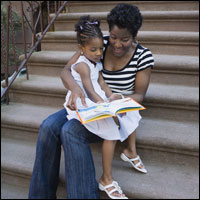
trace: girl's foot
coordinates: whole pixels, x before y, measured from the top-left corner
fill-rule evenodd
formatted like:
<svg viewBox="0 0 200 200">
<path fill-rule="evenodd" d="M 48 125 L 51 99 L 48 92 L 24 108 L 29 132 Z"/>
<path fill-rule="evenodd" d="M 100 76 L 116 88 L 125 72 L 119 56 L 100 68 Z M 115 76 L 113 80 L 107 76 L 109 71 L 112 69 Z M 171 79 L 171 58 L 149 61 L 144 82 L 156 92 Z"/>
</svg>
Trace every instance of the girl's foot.
<svg viewBox="0 0 200 200">
<path fill-rule="evenodd" d="M 126 198 L 125 194 L 123 194 L 123 193 L 120 187 L 119 187 L 117 182 L 112 179 L 108 180 L 104 180 L 101 178 L 99 182 L 99 189 L 106 192 L 111 199 L 112 195 L 114 197 Z M 113 189 L 118 189 L 114 191 L 110 193 L 110 191 L 115 190 Z"/>
<path fill-rule="evenodd" d="M 132 161 L 134 165 L 135 165 L 140 162 L 140 160 L 135 158 L 137 158 L 138 154 L 137 156 L 136 152 L 131 151 L 128 149 L 124 149 L 123 153 L 126 154 L 124 155 L 130 159 L 135 159 L 137 160 Z M 144 166 L 141 162 L 140 165 L 136 166 L 139 167 L 137 168 L 144 169 Z"/>
</svg>

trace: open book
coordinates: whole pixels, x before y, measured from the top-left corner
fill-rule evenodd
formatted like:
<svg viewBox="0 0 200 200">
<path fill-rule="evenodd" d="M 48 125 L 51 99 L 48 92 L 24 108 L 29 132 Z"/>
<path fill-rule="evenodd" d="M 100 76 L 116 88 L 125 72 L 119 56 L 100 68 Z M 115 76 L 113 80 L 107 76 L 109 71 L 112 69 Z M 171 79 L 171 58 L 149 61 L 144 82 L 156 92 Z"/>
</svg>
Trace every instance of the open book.
<svg viewBox="0 0 200 200">
<path fill-rule="evenodd" d="M 84 124 L 93 121 L 109 117 L 115 116 L 118 114 L 131 111 L 138 110 L 142 110 L 147 109 L 141 105 L 133 99 L 128 97 L 128 98 L 121 99 L 119 100 L 115 100 L 111 102 L 107 103 L 103 103 L 97 104 L 93 106 L 81 109 L 78 109 L 77 113 L 82 124 Z"/>
</svg>

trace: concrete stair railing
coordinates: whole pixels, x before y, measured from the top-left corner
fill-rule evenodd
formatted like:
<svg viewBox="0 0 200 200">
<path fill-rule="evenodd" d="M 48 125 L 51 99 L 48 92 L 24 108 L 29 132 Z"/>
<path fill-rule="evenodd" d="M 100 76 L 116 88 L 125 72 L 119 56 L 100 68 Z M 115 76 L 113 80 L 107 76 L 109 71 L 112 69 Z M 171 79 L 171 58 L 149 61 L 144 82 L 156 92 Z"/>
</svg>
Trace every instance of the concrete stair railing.
<svg viewBox="0 0 200 200">
<path fill-rule="evenodd" d="M 172 198 L 177 199 L 181 198 L 185 199 L 189 198 L 194 199 L 199 197 L 199 173 L 198 169 L 199 151 L 199 127 L 198 123 L 199 101 L 199 90 L 198 26 L 199 22 L 198 1 L 124 1 L 131 4 L 135 3 L 140 9 L 144 17 L 143 26 L 138 36 L 138 41 L 153 52 L 155 60 L 155 66 L 152 72 L 150 85 L 145 98 L 144 105 L 148 108 L 141 112 L 143 118 L 137 131 L 137 152 L 141 157 L 148 171 L 146 175 L 136 172 L 125 163 L 120 160 L 119 156 L 126 144 L 118 142 L 113 162 L 113 175 L 129 198 L 140 198 L 163 199 Z M 107 34 L 106 14 L 118 3 L 114 1 L 108 2 L 96 1 L 92 2 L 86 1 L 74 1 L 69 3 L 66 9 L 67 13 L 60 15 L 54 25 L 55 31 L 49 32 L 43 40 L 41 45 L 42 51 L 33 53 L 28 63 L 30 80 L 26 80 L 25 76 L 17 79 L 10 90 L 10 106 L 2 105 L 1 129 L 2 133 L 1 140 L 2 150 L 1 168 L 2 198 L 24 199 L 28 198 L 28 189 L 34 161 L 37 136 L 40 124 L 49 115 L 63 108 L 64 99 L 67 92 L 59 77 L 61 70 L 76 50 L 76 40 L 73 26 L 80 16 L 88 13 L 101 19 L 103 31 Z M 95 163 L 97 180 L 102 173 L 101 154 L 101 144 L 92 144 L 91 147 Z M 61 159 L 60 182 L 57 194 L 59 198 L 65 198 L 65 189 L 64 158 L 62 153 Z M 105 194 L 100 193 L 102 198 L 106 198 Z M 20 59 L 25 58 L 21 55 Z"/>
</svg>

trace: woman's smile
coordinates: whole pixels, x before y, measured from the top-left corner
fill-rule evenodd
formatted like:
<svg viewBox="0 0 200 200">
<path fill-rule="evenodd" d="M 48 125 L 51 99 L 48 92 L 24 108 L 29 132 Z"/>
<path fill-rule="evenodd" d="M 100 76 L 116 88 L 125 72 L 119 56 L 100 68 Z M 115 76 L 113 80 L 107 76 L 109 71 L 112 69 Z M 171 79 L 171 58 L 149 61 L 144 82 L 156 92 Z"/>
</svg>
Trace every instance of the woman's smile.
<svg viewBox="0 0 200 200">
<path fill-rule="evenodd" d="M 117 54 L 123 53 L 122 52 L 122 48 L 114 48 L 114 52 Z"/>
<path fill-rule="evenodd" d="M 112 47 L 113 54 L 118 57 L 119 56 L 125 55 L 124 54 L 124 48 L 120 47 L 121 48 Z"/>
</svg>

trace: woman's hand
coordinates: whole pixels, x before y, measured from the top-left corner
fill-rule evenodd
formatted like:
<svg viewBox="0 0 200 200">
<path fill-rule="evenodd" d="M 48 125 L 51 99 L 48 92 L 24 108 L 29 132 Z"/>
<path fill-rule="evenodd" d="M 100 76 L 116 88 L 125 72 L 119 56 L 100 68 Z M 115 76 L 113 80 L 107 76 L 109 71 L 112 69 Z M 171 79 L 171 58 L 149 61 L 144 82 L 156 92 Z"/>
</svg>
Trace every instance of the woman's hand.
<svg viewBox="0 0 200 200">
<path fill-rule="evenodd" d="M 115 100 L 122 99 L 122 95 L 120 94 L 114 93 L 108 98 L 108 102 L 114 101 Z"/>
<path fill-rule="evenodd" d="M 106 102 L 103 100 L 99 100 L 97 103 L 98 104 Z"/>
<path fill-rule="evenodd" d="M 108 102 L 109 102 L 120 99 L 124 98 L 124 96 L 120 94 L 114 93 L 108 98 Z M 122 113 L 118 115 L 121 117 L 126 116 L 126 113 Z M 115 120 L 115 122 L 116 122 L 116 121 Z M 118 122 L 118 124 L 119 124 L 119 123 Z"/>
<path fill-rule="evenodd" d="M 71 94 L 67 103 L 67 107 L 72 110 L 77 110 L 76 102 L 77 98 L 80 98 L 83 106 L 87 107 L 85 100 L 85 95 L 83 91 L 80 87 L 77 87 L 72 90 L 74 91 L 71 91 Z"/>
</svg>

